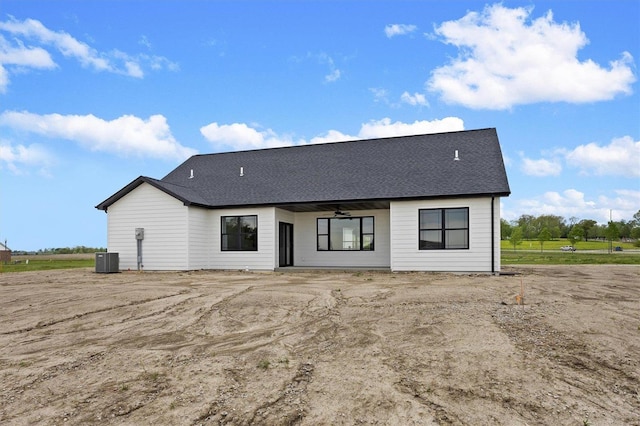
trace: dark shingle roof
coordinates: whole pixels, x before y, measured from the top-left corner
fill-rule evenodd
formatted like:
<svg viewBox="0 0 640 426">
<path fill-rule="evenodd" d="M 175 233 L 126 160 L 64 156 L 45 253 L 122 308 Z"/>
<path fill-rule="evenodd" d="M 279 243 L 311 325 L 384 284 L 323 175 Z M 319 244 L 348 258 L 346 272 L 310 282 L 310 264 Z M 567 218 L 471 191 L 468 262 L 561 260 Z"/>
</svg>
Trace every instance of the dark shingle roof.
<svg viewBox="0 0 640 426">
<path fill-rule="evenodd" d="M 188 204 L 215 208 L 219 207 L 341 202 L 491 195 L 507 196 L 510 192 L 496 129 L 477 130 L 332 143 L 192 156 L 161 180 L 140 177 L 96 207 L 103 210 L 143 182 L 149 183 Z M 460 161 L 454 161 L 454 153 L 457 149 Z"/>
</svg>

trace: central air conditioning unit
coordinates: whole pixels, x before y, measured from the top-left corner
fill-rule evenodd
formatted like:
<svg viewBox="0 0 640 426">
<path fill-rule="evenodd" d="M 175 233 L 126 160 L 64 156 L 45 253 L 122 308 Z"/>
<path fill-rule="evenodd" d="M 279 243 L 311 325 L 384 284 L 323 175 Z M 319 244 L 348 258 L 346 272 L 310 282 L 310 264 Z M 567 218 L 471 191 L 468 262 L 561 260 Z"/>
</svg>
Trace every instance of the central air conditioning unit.
<svg viewBox="0 0 640 426">
<path fill-rule="evenodd" d="M 107 252 L 100 252 L 95 254 L 95 273 L 115 273 L 119 272 L 119 253 Z"/>
</svg>

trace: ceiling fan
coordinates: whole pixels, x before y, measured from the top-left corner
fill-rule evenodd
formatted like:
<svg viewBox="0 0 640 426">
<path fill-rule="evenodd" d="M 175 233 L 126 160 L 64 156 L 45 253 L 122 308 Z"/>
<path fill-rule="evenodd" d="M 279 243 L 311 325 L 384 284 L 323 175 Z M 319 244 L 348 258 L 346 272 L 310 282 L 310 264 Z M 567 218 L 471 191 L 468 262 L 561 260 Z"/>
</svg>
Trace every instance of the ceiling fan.
<svg viewBox="0 0 640 426">
<path fill-rule="evenodd" d="M 351 213 L 340 210 L 340 208 L 338 205 L 335 212 L 334 210 L 334 217 L 340 217 L 338 216 L 347 217 L 351 216 Z"/>
</svg>

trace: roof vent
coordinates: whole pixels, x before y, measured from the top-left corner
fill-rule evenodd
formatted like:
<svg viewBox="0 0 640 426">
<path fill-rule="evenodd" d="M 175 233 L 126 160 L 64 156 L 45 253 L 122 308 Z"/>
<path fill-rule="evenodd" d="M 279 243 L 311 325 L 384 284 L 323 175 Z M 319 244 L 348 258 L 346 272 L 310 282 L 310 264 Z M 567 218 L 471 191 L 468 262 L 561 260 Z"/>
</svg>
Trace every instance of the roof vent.
<svg viewBox="0 0 640 426">
<path fill-rule="evenodd" d="M 244 167 L 240 167 L 240 177 L 243 177 L 244 175 Z"/>
<path fill-rule="evenodd" d="M 454 153 L 454 161 L 458 161 L 460 160 L 459 155 L 459 154 L 458 150 L 455 150 Z"/>
<path fill-rule="evenodd" d="M 193 179 L 194 177 L 194 172 L 192 168 L 190 171 L 190 174 L 189 179 Z"/>
</svg>

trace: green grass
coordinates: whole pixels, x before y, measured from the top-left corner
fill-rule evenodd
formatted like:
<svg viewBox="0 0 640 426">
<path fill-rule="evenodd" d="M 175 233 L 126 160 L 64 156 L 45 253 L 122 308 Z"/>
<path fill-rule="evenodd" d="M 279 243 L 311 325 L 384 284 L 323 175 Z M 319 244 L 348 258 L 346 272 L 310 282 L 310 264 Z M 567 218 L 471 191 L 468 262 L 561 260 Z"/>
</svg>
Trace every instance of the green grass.
<svg viewBox="0 0 640 426">
<path fill-rule="evenodd" d="M 589 250 L 608 250 L 609 242 L 597 241 L 581 241 L 575 244 L 576 251 Z M 559 251 L 562 246 L 571 245 L 568 239 L 556 239 L 558 240 L 544 241 L 544 251 Z M 523 240 L 520 244 L 516 246 L 516 251 L 525 250 L 540 250 L 540 244 L 538 240 Z M 639 250 L 632 243 L 616 241 L 613 242 L 613 247 L 620 246 L 624 250 Z M 508 250 L 513 252 L 514 248 L 512 244 L 507 240 L 501 240 L 501 248 L 503 253 Z"/>
<path fill-rule="evenodd" d="M 626 264 L 640 265 L 640 251 L 630 243 L 614 242 L 613 246 L 620 246 L 624 248 L 622 252 L 607 253 L 608 243 L 599 241 L 579 242 L 576 246 L 577 252 L 561 252 L 559 248 L 570 243 L 566 240 L 545 241 L 543 252 L 541 254 L 539 242 L 526 240 L 519 245 L 515 251 L 508 241 L 501 241 L 501 255 L 502 263 L 506 265 L 529 264 Z M 12 272 L 39 271 L 57 269 L 95 268 L 95 258 L 91 255 L 57 255 L 53 256 L 14 256 L 14 260 L 20 260 L 20 263 L 14 263 L 0 264 L 0 272 Z M 25 263 L 28 258 L 29 264 Z"/>
<path fill-rule="evenodd" d="M 95 259 L 91 258 L 89 259 L 85 258 L 75 259 L 66 258 L 56 259 L 36 259 L 30 258 L 28 264 L 26 263 L 26 259 L 19 262 L 21 263 L 14 263 L 0 264 L 0 272 L 14 272 L 37 271 L 57 269 L 69 269 L 78 268 L 95 267 Z"/>
<path fill-rule="evenodd" d="M 501 260 L 503 264 L 580 264 L 640 264 L 640 250 L 631 243 L 626 242 L 614 241 L 612 247 L 621 246 L 624 251 L 608 253 L 609 242 L 603 241 L 581 241 L 575 244 L 576 252 L 562 252 L 560 248 L 571 244 L 566 238 L 549 241 L 545 241 L 541 253 L 539 240 L 525 240 L 514 248 L 508 240 L 501 240 Z"/>
<path fill-rule="evenodd" d="M 570 252 L 548 251 L 545 248 L 545 252 L 535 251 L 525 251 L 501 250 L 501 264 L 506 265 L 529 264 L 539 265 L 544 264 L 552 264 L 556 265 L 569 264 L 627 264 L 640 265 L 640 254 L 636 253 L 615 252 L 611 254 L 606 253 Z"/>
</svg>

